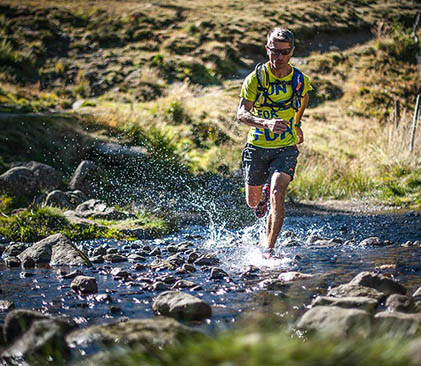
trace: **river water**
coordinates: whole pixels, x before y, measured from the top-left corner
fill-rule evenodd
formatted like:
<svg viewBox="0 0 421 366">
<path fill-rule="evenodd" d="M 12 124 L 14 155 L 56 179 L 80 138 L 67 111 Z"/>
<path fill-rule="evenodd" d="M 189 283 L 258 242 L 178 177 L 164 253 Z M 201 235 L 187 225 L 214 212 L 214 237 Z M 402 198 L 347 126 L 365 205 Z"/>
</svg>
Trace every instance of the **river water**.
<svg viewBox="0 0 421 366">
<path fill-rule="evenodd" d="M 79 296 L 69 288 L 71 279 L 64 279 L 58 275 L 58 271 L 72 272 L 75 268 L 51 268 L 47 266 L 24 270 L 17 268 L 9 269 L 0 264 L 1 293 L 0 299 L 13 301 L 17 308 L 35 309 L 52 315 L 64 315 L 72 317 L 81 326 L 104 323 L 123 318 L 153 318 L 152 304 L 160 292 L 152 289 L 152 283 L 167 276 L 192 281 L 202 287 L 189 291 L 194 295 L 202 298 L 214 307 L 211 320 L 195 325 L 207 331 L 229 328 L 247 314 L 275 310 L 281 317 L 290 312 L 301 313 L 316 295 L 325 294 L 329 288 L 349 281 L 361 271 L 381 271 L 392 276 L 406 286 L 411 294 L 421 285 L 421 246 L 404 246 L 407 241 L 421 240 L 421 217 L 414 214 L 391 214 L 383 215 L 304 215 L 286 217 L 284 228 L 284 236 L 279 238 L 277 245 L 278 259 L 267 261 L 262 259 L 258 245 L 259 239 L 264 229 L 264 223 L 261 219 L 253 225 L 239 230 L 232 230 L 216 225 L 186 227 L 175 235 L 157 240 L 141 240 L 130 243 L 112 240 L 103 240 L 80 242 L 78 246 L 88 250 L 100 245 L 116 249 L 121 253 L 127 255 L 146 245 L 153 249 L 157 247 L 161 249 L 161 258 L 167 258 L 166 247 L 170 244 L 191 243 L 191 248 L 203 253 L 212 253 L 220 259 L 219 267 L 229 273 L 229 279 L 215 280 L 210 279 L 210 268 L 198 268 L 194 273 L 180 275 L 176 270 L 154 271 L 147 267 L 156 257 L 145 257 L 146 270 L 140 271 L 131 270 L 132 262 L 97 264 L 90 268 L 79 269 L 86 275 L 97 277 L 99 295 Z M 263 280 L 276 278 L 282 273 L 292 271 L 313 275 L 313 277 L 295 282 L 276 291 L 268 291 L 260 286 Z M 114 267 L 126 268 L 133 275 L 134 281 L 116 280 L 110 273 Z M 359 247 L 358 243 L 369 236 L 379 236 L 388 245 L 372 247 Z M 318 235 L 332 240 L 322 245 L 307 243 L 311 235 Z M 296 246 L 283 246 L 291 237 L 295 236 Z M 378 269 L 383 265 L 394 265 L 387 269 Z M 0 313 L 0 321 L 4 320 L 6 313 Z M 187 258 L 188 252 L 181 255 Z"/>
</svg>

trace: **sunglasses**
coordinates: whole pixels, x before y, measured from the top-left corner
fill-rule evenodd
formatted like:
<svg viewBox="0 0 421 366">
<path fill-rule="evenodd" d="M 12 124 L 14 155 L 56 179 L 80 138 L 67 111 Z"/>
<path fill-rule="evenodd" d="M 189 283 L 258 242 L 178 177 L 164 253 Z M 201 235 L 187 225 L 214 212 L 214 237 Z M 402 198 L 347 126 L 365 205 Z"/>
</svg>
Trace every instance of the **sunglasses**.
<svg viewBox="0 0 421 366">
<path fill-rule="evenodd" d="M 268 49 L 272 54 L 276 56 L 283 55 L 288 55 L 292 50 L 292 48 L 279 49 L 273 48 L 268 47 Z"/>
</svg>

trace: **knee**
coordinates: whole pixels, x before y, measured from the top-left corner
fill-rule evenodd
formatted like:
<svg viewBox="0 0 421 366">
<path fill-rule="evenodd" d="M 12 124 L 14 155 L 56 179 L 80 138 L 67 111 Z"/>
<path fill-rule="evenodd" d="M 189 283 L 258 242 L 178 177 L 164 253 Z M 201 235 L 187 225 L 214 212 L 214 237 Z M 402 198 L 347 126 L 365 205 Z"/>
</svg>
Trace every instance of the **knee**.
<svg viewBox="0 0 421 366">
<path fill-rule="evenodd" d="M 260 200 L 253 197 L 247 196 L 246 199 L 246 201 L 249 207 L 252 208 L 258 207 L 257 206 L 260 201 Z"/>
</svg>

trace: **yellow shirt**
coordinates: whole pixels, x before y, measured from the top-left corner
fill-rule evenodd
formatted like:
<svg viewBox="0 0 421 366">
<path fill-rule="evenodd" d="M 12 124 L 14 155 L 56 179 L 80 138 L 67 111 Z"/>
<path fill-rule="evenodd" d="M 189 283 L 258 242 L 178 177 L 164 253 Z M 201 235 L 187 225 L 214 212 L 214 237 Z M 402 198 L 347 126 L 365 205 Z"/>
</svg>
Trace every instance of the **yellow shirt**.
<svg viewBox="0 0 421 366">
<path fill-rule="evenodd" d="M 276 110 L 267 106 L 259 107 L 262 100 L 262 95 L 256 100 L 258 93 L 258 83 L 255 70 L 246 77 L 243 83 L 240 95 L 242 98 L 255 103 L 251 113 L 255 116 L 260 118 L 269 119 L 279 118 L 289 121 L 288 129 L 280 134 L 275 134 L 268 129 L 252 127 L 250 128 L 247 142 L 255 146 L 267 148 L 276 148 L 295 145 L 297 142 L 297 136 L 293 125 L 296 111 L 292 108 Z M 293 92 L 291 83 L 293 75 L 293 66 L 291 65 L 292 69 L 291 73 L 282 78 L 278 78 L 273 75 L 268 62 L 262 66 L 267 70 L 270 82 L 274 82 L 279 81 L 279 83 L 271 84 L 268 89 L 269 97 L 275 102 L 290 100 Z M 306 95 L 308 91 L 313 90 L 308 76 L 303 73 L 304 79 L 304 89 L 302 95 Z M 266 74 L 261 67 L 262 71 L 259 75 L 259 79 L 265 88 L 270 84 L 265 80 Z M 291 82 L 288 84 L 282 84 L 282 82 Z"/>
</svg>

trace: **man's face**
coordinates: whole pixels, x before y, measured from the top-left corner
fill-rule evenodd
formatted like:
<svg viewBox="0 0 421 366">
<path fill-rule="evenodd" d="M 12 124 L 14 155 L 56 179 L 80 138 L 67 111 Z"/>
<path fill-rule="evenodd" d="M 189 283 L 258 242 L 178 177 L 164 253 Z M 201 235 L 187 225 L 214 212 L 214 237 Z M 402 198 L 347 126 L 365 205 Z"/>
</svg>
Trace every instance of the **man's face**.
<svg viewBox="0 0 421 366">
<path fill-rule="evenodd" d="M 274 40 L 265 46 L 269 59 L 271 66 L 276 69 L 284 66 L 288 64 L 291 57 L 292 57 L 294 49 L 289 42 L 283 42 Z"/>
</svg>

